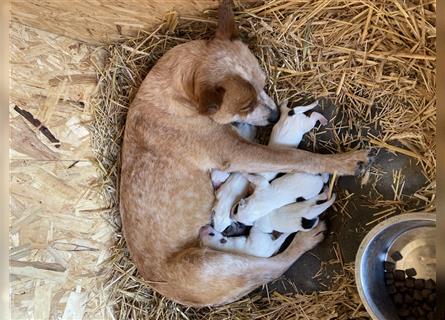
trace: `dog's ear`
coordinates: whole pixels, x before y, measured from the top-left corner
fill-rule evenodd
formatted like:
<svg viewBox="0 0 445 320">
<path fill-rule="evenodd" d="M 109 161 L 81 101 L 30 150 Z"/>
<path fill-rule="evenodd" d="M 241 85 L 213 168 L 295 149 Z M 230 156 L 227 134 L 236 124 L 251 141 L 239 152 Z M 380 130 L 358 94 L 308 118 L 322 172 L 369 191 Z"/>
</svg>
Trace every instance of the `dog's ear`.
<svg viewBox="0 0 445 320">
<path fill-rule="evenodd" d="M 217 86 L 204 85 L 199 95 L 198 112 L 201 114 L 210 115 L 215 113 L 218 111 L 222 104 L 225 91 L 223 87 L 215 85 Z"/>
<path fill-rule="evenodd" d="M 200 89 L 198 96 L 198 110 L 200 114 L 210 115 L 216 113 L 222 105 L 225 97 L 229 100 L 228 104 L 237 112 L 237 107 L 244 103 L 245 105 L 249 101 L 256 99 L 256 92 L 254 87 L 248 81 L 237 75 L 227 75 L 217 83 L 212 85 L 205 83 L 198 86 Z"/>
<path fill-rule="evenodd" d="M 238 28 L 235 22 L 234 17 L 232 6 L 232 0 L 220 0 L 219 4 L 218 13 L 218 27 L 215 36 L 216 39 L 227 40 L 234 40 L 239 37 L 239 33 Z"/>
</svg>

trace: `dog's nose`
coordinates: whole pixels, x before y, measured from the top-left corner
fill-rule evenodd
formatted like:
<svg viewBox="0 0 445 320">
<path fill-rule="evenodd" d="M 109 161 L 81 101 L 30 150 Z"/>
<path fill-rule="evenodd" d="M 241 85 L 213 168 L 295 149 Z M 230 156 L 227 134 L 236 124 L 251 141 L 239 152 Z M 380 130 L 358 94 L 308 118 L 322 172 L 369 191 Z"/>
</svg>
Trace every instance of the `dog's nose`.
<svg viewBox="0 0 445 320">
<path fill-rule="evenodd" d="M 267 120 L 268 120 L 269 123 L 276 123 L 278 120 L 279 116 L 279 112 L 276 108 L 275 110 L 271 110 L 271 112 Z"/>
</svg>

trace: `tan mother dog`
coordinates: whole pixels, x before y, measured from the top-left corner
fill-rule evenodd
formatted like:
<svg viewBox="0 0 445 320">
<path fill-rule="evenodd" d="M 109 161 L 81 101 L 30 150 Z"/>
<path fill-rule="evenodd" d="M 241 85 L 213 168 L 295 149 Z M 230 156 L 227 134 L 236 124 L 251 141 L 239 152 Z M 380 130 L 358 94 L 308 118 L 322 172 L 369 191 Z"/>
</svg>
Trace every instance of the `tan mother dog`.
<svg viewBox="0 0 445 320">
<path fill-rule="evenodd" d="M 205 306 L 229 303 L 284 273 L 303 253 L 311 249 L 323 239 L 324 223 L 308 233 L 298 233 L 289 247 L 282 253 L 267 259 L 220 252 L 199 246 L 198 233 L 201 226 L 209 223 L 214 195 L 209 173 L 214 168 L 231 172 L 240 171 L 255 173 L 270 171 L 282 172 L 303 171 L 311 173 L 334 172 L 345 175 L 353 175 L 359 167 L 368 163 L 367 152 L 362 151 L 333 155 L 314 154 L 297 149 L 273 148 L 247 142 L 238 136 L 231 127 L 231 122 L 244 122 L 256 125 L 266 125 L 278 116 L 276 106 L 263 90 L 266 79 L 256 59 L 245 44 L 238 39 L 230 1 L 223 0 L 219 9 L 219 23 L 215 38 L 209 41 L 192 41 L 175 47 L 165 54 L 152 69 L 142 84 L 128 112 L 122 155 L 121 197 L 120 202 L 124 235 L 132 257 L 140 273 L 158 292 L 179 303 L 194 306 Z"/>
</svg>

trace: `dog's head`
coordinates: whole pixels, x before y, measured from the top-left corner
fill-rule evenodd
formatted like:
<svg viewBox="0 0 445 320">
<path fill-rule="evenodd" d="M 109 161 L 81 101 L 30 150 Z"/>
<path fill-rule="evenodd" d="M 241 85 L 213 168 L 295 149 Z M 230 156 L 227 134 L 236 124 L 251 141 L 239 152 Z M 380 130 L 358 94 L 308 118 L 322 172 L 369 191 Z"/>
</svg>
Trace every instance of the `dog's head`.
<svg viewBox="0 0 445 320">
<path fill-rule="evenodd" d="M 202 58 L 200 66 L 195 74 L 194 85 L 198 100 L 198 110 L 200 114 L 208 115 L 215 121 L 222 124 L 237 122 L 248 123 L 254 125 L 266 125 L 277 121 L 279 113 L 273 100 L 264 92 L 266 77 L 257 60 L 247 46 L 238 37 L 238 29 L 235 22 L 230 0 L 222 0 L 219 9 L 219 17 L 218 28 L 214 38 L 207 43 L 207 56 Z"/>
</svg>

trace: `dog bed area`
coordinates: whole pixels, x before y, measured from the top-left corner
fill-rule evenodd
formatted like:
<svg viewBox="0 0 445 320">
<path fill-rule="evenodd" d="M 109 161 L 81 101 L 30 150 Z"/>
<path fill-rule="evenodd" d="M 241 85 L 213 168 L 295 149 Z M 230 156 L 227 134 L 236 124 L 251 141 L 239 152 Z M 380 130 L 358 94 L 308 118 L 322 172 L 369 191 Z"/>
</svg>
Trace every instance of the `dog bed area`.
<svg viewBox="0 0 445 320">
<path fill-rule="evenodd" d="M 329 234 L 324 242 L 297 261 L 284 276 L 234 303 L 220 307 L 196 309 L 183 307 L 157 294 L 139 276 L 131 260 L 122 235 L 118 209 L 119 157 L 127 109 L 145 76 L 156 62 L 168 49 L 190 40 L 212 38 L 216 25 L 216 10 L 187 10 L 181 7 L 161 14 L 163 18 L 150 26 L 134 21 L 128 25 L 140 29 L 137 35 L 121 34 L 104 45 L 96 30 L 94 42 L 76 47 L 74 42 L 38 32 L 32 36 L 23 27 L 15 26 L 13 33 L 17 53 L 24 52 L 19 45 L 24 38 L 40 37 L 49 45 L 45 46 L 34 40 L 27 44 L 27 62 L 42 63 L 40 52 L 54 47 L 61 56 L 42 61 L 48 68 L 63 69 L 80 63 L 85 67 L 75 79 L 83 88 L 70 85 L 71 94 L 66 94 L 65 86 L 73 81 L 72 77 L 38 75 L 46 82 L 52 81 L 51 92 L 43 103 L 43 110 L 26 103 L 32 97 L 27 90 L 22 99 L 14 98 L 10 110 L 16 135 L 23 137 L 14 147 L 17 153 L 45 158 L 44 166 L 20 157 L 13 159 L 15 192 L 24 196 L 26 183 L 33 180 L 36 194 L 49 190 L 56 195 L 65 192 L 53 211 L 61 212 L 68 206 L 77 206 L 75 219 L 53 214 L 46 224 L 33 229 L 33 239 L 42 237 L 40 248 L 28 248 L 20 232 L 11 238 L 13 259 L 17 260 L 13 274 L 13 306 L 25 319 L 30 315 L 56 318 L 79 310 L 76 306 L 82 306 L 82 318 L 141 319 L 369 319 L 359 297 L 354 282 L 354 258 L 362 238 L 377 223 L 391 216 L 417 211 L 435 212 L 435 134 L 436 128 L 435 61 L 436 54 L 435 1 L 316 0 L 312 1 L 275 0 L 270 1 L 235 1 L 235 14 L 241 36 L 258 59 L 267 76 L 267 92 L 278 103 L 288 98 L 291 106 L 320 99 L 317 110 L 329 120 L 328 126 L 318 127 L 306 135 L 300 147 L 314 152 L 333 153 L 362 148 L 374 148 L 377 155 L 374 164 L 360 177 L 333 177 L 337 201 L 322 217 L 328 221 Z M 61 141 L 61 147 L 40 145 L 39 139 L 47 139 L 19 112 L 23 109 L 31 110 L 36 118 L 48 119 L 47 125 Z M 20 231 L 31 216 L 16 214 L 12 220 L 13 230 Z M 19 60 L 14 70 L 24 79 L 31 73 Z M 82 139 L 82 152 L 73 153 L 86 127 L 90 143 Z M 13 204 L 18 212 L 28 205 L 18 197 Z M 44 260 L 51 254 L 47 266 L 29 264 L 32 259 Z M 70 130 L 63 129 L 72 108 L 77 115 L 69 124 Z M 263 128 L 258 134 L 264 142 L 271 128 Z M 40 256 L 29 250 L 43 250 L 47 245 L 51 250 Z M 68 107 L 61 112 L 56 102 L 63 101 Z M 36 174 L 41 175 L 40 184 L 34 182 Z M 125 12 L 107 6 L 108 11 Z M 57 266 L 65 260 L 64 271 Z M 78 38 L 88 39 L 88 31 Z M 76 291 L 80 300 L 70 297 Z M 49 217 L 49 213 L 42 211 L 39 215 Z M 30 87 L 38 88 L 36 80 Z M 67 271 L 70 277 L 61 278 Z"/>
<path fill-rule="evenodd" d="M 286 319 L 298 315 L 303 319 L 341 319 L 367 317 L 354 286 L 352 263 L 358 246 L 366 231 L 378 222 L 393 215 L 419 210 L 434 211 L 435 170 L 434 149 L 435 114 L 434 49 L 434 10 L 432 5 L 417 6 L 392 2 L 362 1 L 358 2 L 324 1 L 301 3 L 290 1 L 277 1 L 236 8 L 236 18 L 241 28 L 241 36 L 258 58 L 268 77 L 268 92 L 277 103 L 286 98 L 293 104 L 321 98 L 320 110 L 330 121 L 328 125 L 311 132 L 304 141 L 303 149 L 320 152 L 339 152 L 371 146 L 378 150 L 377 161 L 362 177 L 338 178 L 335 189 L 339 197 L 332 209 L 325 214 L 330 224 L 330 234 L 325 242 L 296 262 L 283 278 L 237 302 L 223 307 L 194 310 L 171 303 L 149 289 L 138 276 L 125 248 L 124 240 L 119 237 L 109 262 L 111 299 L 120 319 L 130 317 L 227 319 L 254 318 Z M 105 183 L 110 207 L 117 207 L 119 167 L 118 157 L 127 107 L 150 68 L 169 48 L 189 40 L 211 38 L 216 24 L 215 11 L 200 17 L 180 17 L 174 11 L 165 16 L 163 24 L 156 29 L 108 48 L 109 61 L 102 72 L 99 94 L 94 105 L 95 123 L 93 127 L 94 149 L 107 173 Z M 267 127 L 259 135 L 264 138 L 268 132 Z"/>
</svg>

